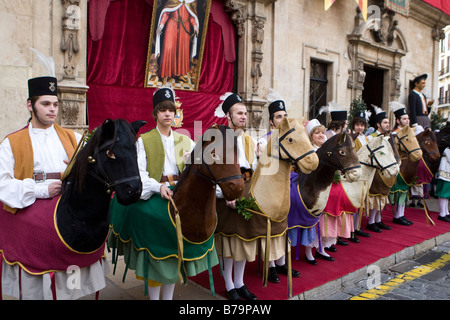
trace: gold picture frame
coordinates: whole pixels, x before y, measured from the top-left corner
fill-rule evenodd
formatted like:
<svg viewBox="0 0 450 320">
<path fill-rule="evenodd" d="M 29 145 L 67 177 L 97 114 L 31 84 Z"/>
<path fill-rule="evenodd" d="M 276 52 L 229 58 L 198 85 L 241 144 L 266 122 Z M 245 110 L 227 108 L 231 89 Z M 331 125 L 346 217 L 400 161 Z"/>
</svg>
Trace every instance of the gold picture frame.
<svg viewBox="0 0 450 320">
<path fill-rule="evenodd" d="M 211 0 L 155 0 L 154 2 L 147 55 L 146 72 L 144 84 L 145 87 L 159 87 L 170 84 L 174 90 L 184 90 L 197 91 L 198 87 L 210 10 Z"/>
</svg>

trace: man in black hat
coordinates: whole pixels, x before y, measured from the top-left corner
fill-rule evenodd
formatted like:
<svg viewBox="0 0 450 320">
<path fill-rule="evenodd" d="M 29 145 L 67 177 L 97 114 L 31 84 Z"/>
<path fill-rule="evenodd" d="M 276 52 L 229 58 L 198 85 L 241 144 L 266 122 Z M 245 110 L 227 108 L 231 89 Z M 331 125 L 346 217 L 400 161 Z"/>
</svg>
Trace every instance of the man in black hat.
<svg viewBox="0 0 450 320">
<path fill-rule="evenodd" d="M 233 229 L 239 230 L 238 222 L 234 223 L 226 222 L 224 217 L 234 216 L 238 216 L 235 209 L 235 201 L 226 201 L 223 196 L 219 186 L 216 187 L 218 221 L 216 231 L 215 239 L 217 246 L 218 255 L 223 257 L 223 276 L 225 283 L 226 291 L 226 295 L 229 300 L 241 300 L 241 298 L 248 300 L 257 300 L 257 298 L 247 287 L 244 283 L 244 275 L 246 263 L 246 255 L 249 254 L 241 249 L 246 242 L 237 236 L 238 232 L 233 231 L 234 235 L 230 236 L 222 234 L 222 228 L 227 228 L 231 224 Z M 247 118 L 247 109 L 241 97 L 238 94 L 227 92 L 219 98 L 224 101 L 216 109 L 214 114 L 218 117 L 227 118 L 229 127 L 235 130 L 235 134 L 237 137 L 237 152 L 238 160 L 245 183 L 245 190 L 249 189 L 254 169 L 256 169 L 257 162 L 256 149 L 256 141 L 249 135 L 243 132 Z"/>
<path fill-rule="evenodd" d="M 19 209 L 32 205 L 38 198 L 53 198 L 61 193 L 61 172 L 65 171 L 68 162 L 72 156 L 82 135 L 61 127 L 55 123 L 58 113 L 57 79 L 53 77 L 36 77 L 28 80 L 28 91 L 27 108 L 30 112 L 29 124 L 23 128 L 7 136 L 0 146 L 0 199 L 5 210 L 15 213 Z"/>
<path fill-rule="evenodd" d="M 391 228 L 382 222 L 382 210 L 387 202 L 388 195 L 376 194 L 371 194 L 372 188 L 369 191 L 369 215 L 368 220 L 367 229 L 378 233 L 383 231 L 380 229 L 390 230 Z M 380 135 L 385 135 L 389 133 L 390 129 L 389 120 L 385 111 L 378 107 L 379 106 L 371 105 L 374 109 L 375 113 L 375 117 L 377 128 L 377 130 L 367 137 L 371 139 L 376 137 Z M 381 173 L 377 170 L 376 174 L 381 175 Z"/>
<path fill-rule="evenodd" d="M 257 147 L 258 157 L 259 157 L 262 151 L 265 147 L 273 131 L 283 119 L 283 118 L 287 117 L 286 106 L 284 100 L 277 100 L 270 103 L 268 108 L 269 112 L 269 122 L 271 129 L 268 133 L 261 137 L 258 141 Z"/>
<path fill-rule="evenodd" d="M 404 203 L 401 197 L 402 201 L 397 201 L 398 196 L 394 193 L 390 193 L 389 198 L 390 196 L 390 202 L 394 204 L 393 217 L 393 223 L 408 226 L 413 223 L 404 216 L 406 204 L 406 199 Z M 390 103 L 390 108 L 393 112 L 395 116 L 396 120 L 396 127 L 393 131 L 394 134 L 396 134 L 406 126 L 409 126 L 410 121 L 404 105 L 394 101 Z"/>
<path fill-rule="evenodd" d="M 193 141 L 187 136 L 179 133 L 172 130 L 176 111 L 175 101 L 176 97 L 173 89 L 169 87 L 162 87 L 155 91 L 153 97 L 153 117 L 156 123 L 156 127 L 148 132 L 141 134 L 136 144 L 138 157 L 138 162 L 142 184 L 141 200 L 151 200 L 152 194 L 160 194 L 161 197 L 168 200 L 173 194 L 172 189 L 178 181 L 180 174 L 184 169 L 186 160 L 195 145 Z M 173 297 L 173 291 L 176 284 L 161 284 L 149 279 L 151 283 L 149 290 L 149 298 L 152 300 L 159 300 L 162 286 L 162 296 L 163 300 L 171 300 Z"/>
<path fill-rule="evenodd" d="M 346 130 L 347 128 L 347 111 L 345 110 L 339 110 L 337 111 L 332 111 L 330 112 L 331 120 L 325 133 L 327 139 L 330 138 L 336 134 L 340 133 Z"/>
<path fill-rule="evenodd" d="M 372 105 L 375 111 L 375 118 L 377 129 L 376 131 L 369 135 L 369 139 L 376 137 L 382 134 L 386 134 L 389 132 L 390 128 L 389 120 L 387 115 L 385 111 L 384 111 L 380 108 L 378 106 Z"/>
<path fill-rule="evenodd" d="M 415 126 L 417 124 L 422 125 L 422 127 L 426 128 L 430 127 L 430 120 L 428 117 L 431 107 L 434 102 L 434 99 L 428 102 L 425 96 L 422 92 L 426 85 L 427 74 L 423 74 L 414 78 L 413 83 L 414 89 L 410 93 L 408 97 L 409 114 L 411 126 Z"/>
</svg>

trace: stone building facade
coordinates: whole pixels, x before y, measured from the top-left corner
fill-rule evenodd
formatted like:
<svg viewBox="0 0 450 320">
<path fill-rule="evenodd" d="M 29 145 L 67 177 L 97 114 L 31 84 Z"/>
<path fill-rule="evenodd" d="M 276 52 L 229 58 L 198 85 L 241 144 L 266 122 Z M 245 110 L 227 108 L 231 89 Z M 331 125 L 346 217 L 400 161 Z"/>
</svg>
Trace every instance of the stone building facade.
<svg viewBox="0 0 450 320">
<path fill-rule="evenodd" d="M 384 9 L 384 0 L 369 0 L 368 18 L 366 22 L 354 0 L 338 0 L 325 12 L 323 0 L 224 0 L 223 4 L 236 27 L 237 47 L 236 87 L 247 103 L 249 111 L 248 129 L 268 129 L 266 98 L 270 88 L 274 88 L 286 100 L 289 116 L 308 119 L 315 115 L 319 106 L 332 100 L 348 109 L 351 101 L 361 95 L 366 102 L 376 104 L 387 110 L 389 101 L 396 100 L 405 103 L 410 89 L 410 80 L 418 74 L 429 73 L 428 88 L 430 96 L 438 100 L 439 90 L 439 41 L 444 35 L 442 29 L 450 23 L 450 16 L 421 0 L 410 0 L 408 17 Z M 0 39 L 3 45 L 0 49 L 0 95 L 2 95 L 0 121 L 0 136 L 4 137 L 8 133 L 24 126 L 29 116 L 25 106 L 27 95 L 27 79 L 42 74 L 41 66 L 29 47 L 34 48 L 55 60 L 61 106 L 59 124 L 80 131 L 87 127 L 86 75 L 88 0 L 0 0 Z M 316 100 L 312 94 L 319 93 Z"/>
</svg>

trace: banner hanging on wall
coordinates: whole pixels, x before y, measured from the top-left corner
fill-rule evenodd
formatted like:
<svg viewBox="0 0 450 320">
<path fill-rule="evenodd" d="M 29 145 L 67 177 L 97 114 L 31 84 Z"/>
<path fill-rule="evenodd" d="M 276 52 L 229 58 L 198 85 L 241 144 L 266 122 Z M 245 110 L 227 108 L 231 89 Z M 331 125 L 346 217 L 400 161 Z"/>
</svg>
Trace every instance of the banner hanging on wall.
<svg viewBox="0 0 450 320">
<path fill-rule="evenodd" d="M 207 29 L 211 0 L 155 0 L 153 10 L 148 49 L 146 73 L 144 87 L 158 87 L 170 83 L 175 90 L 186 90 L 197 91 L 199 80 L 202 62 L 205 39 Z"/>
</svg>

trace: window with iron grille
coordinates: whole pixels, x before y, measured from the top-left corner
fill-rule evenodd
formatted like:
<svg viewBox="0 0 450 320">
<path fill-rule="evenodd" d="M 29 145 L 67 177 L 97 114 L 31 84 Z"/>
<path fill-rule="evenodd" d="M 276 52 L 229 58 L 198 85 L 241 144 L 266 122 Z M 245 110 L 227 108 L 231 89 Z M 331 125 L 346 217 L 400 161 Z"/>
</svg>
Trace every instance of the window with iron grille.
<svg viewBox="0 0 450 320">
<path fill-rule="evenodd" d="M 311 60 L 310 69 L 310 88 L 309 95 L 310 93 L 309 106 L 309 119 L 313 119 L 318 117 L 318 113 L 321 107 L 327 105 L 327 83 L 328 85 L 327 74 L 328 64 L 320 61 Z"/>
</svg>

